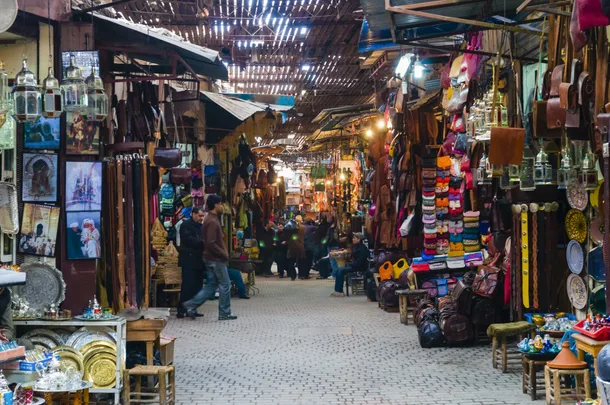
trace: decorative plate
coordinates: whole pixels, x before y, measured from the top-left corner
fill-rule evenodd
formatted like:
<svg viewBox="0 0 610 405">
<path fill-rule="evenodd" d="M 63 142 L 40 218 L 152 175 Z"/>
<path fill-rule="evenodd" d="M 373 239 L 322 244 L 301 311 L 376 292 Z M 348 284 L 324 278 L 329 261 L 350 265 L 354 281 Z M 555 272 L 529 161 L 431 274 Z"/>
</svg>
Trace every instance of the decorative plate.
<svg viewBox="0 0 610 405">
<path fill-rule="evenodd" d="M 49 308 L 53 305 L 58 308 L 65 298 L 65 292 L 66 286 L 61 273 L 57 268 L 44 263 L 26 263 L 21 266 L 21 271 L 27 273 L 26 285 L 20 286 L 16 286 L 12 287 L 13 294 L 26 301 L 28 306 L 33 309 L 43 311 Z"/>
<path fill-rule="evenodd" d="M 566 255 L 568 266 L 571 272 L 575 274 L 580 274 L 582 271 L 584 263 L 584 255 L 582 247 L 576 240 L 571 240 L 568 244 L 566 251 Z"/>
<path fill-rule="evenodd" d="M 568 296 L 571 302 L 574 307 L 581 310 L 585 308 L 587 304 L 588 298 L 587 288 L 582 278 L 575 274 L 570 274 L 567 280 L 567 290 Z"/>
<path fill-rule="evenodd" d="M 106 355 L 98 355 L 91 358 L 90 362 L 87 363 L 85 367 L 85 380 L 86 380 L 93 384 L 93 388 L 110 388 L 114 387 L 116 380 L 116 358 Z"/>
<path fill-rule="evenodd" d="M 589 200 L 588 193 L 582 185 L 576 183 L 568 186 L 566 193 L 567 199 L 569 204 L 571 208 L 576 209 L 582 211 L 586 208 Z"/>
<path fill-rule="evenodd" d="M 603 239 L 605 224 L 604 226 L 604 221 L 600 218 L 596 218 L 591 222 L 590 229 L 590 236 L 593 242 L 600 246 L 603 245 Z"/>
<path fill-rule="evenodd" d="M 60 359 L 61 366 L 61 370 L 66 371 L 71 365 L 73 369 L 77 370 L 82 373 L 84 373 L 84 360 L 82 354 L 71 347 L 65 346 L 61 346 L 53 349 L 53 354 L 58 355 Z"/>
<path fill-rule="evenodd" d="M 572 209 L 566 214 L 565 225 L 567 234 L 570 239 L 574 239 L 580 243 L 584 243 L 586 239 L 587 235 L 587 222 L 583 212 L 576 209 Z"/>
<path fill-rule="evenodd" d="M 64 340 L 60 335 L 53 331 L 48 329 L 44 329 L 40 328 L 41 329 L 35 329 L 28 332 L 20 338 L 26 339 L 30 339 L 36 337 L 45 337 L 50 339 L 54 342 L 54 346 L 60 346 L 64 344 Z"/>
<path fill-rule="evenodd" d="M 53 340 L 47 337 L 43 336 L 34 336 L 28 339 L 35 347 L 42 348 L 48 351 L 52 350 L 57 346 Z"/>
<path fill-rule="evenodd" d="M 83 327 L 70 336 L 70 337 L 66 343 L 67 346 L 71 346 L 78 350 L 79 350 L 90 342 L 99 341 L 104 341 L 116 344 L 116 333 L 111 328 L 105 327 Z"/>
</svg>

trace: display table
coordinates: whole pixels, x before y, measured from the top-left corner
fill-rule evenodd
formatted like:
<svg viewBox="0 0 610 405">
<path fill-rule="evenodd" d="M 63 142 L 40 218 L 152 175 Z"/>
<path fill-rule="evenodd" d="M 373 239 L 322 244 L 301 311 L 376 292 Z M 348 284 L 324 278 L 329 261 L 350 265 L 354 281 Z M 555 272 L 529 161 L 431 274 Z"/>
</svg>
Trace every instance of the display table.
<svg viewBox="0 0 610 405">
<path fill-rule="evenodd" d="M 606 344 L 610 343 L 610 341 L 601 341 L 595 340 L 591 338 L 581 334 L 573 334 L 572 336 L 576 343 L 577 352 L 579 360 L 584 361 L 584 354 L 588 353 L 593 356 L 594 360 L 594 372 L 597 377 L 597 359 L 598 355 L 601 350 Z"/>
<path fill-rule="evenodd" d="M 61 321 L 39 320 L 15 320 L 14 324 L 17 329 L 25 327 L 41 327 L 49 329 L 70 327 L 85 327 L 89 328 L 102 327 L 108 327 L 115 330 L 117 339 L 116 350 L 116 383 L 114 388 L 93 388 L 87 389 L 87 397 L 89 393 L 96 394 L 113 394 L 116 405 L 120 402 L 122 387 L 122 371 L 125 365 L 126 341 L 126 320 L 122 318 L 121 319 L 112 321 L 85 321 L 75 320 Z M 22 332 L 17 335 L 20 336 Z"/>
<path fill-rule="evenodd" d="M 154 365 L 154 350 L 155 344 L 159 350 L 160 348 L 160 335 L 167 323 L 167 319 L 142 319 L 134 321 L 127 321 L 127 342 L 145 342 L 146 346 L 146 353 L 147 365 Z"/>
</svg>

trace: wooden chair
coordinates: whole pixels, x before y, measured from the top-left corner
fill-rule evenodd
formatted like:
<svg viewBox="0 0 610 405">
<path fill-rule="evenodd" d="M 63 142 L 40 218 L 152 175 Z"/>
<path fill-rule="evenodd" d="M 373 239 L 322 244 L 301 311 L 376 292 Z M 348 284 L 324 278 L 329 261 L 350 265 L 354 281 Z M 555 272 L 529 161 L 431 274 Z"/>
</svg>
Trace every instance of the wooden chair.
<svg viewBox="0 0 610 405">
<path fill-rule="evenodd" d="M 138 404 L 146 403 L 147 404 L 174 405 L 176 396 L 175 375 L 175 370 L 174 366 L 149 366 L 139 365 L 133 368 L 125 370 L 124 375 L 123 405 Z M 158 377 L 158 386 L 146 387 L 146 392 L 142 386 L 142 377 Z M 135 386 L 134 391 L 131 391 L 130 380 L 131 375 L 135 377 Z"/>
</svg>

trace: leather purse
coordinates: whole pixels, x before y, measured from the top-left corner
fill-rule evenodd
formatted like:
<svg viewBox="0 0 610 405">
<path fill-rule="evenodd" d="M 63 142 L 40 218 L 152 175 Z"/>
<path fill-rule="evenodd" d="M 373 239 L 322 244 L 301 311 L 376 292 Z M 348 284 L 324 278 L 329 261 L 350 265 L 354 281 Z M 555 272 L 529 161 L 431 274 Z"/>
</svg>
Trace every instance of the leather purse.
<svg viewBox="0 0 610 405">
<path fill-rule="evenodd" d="M 565 125 L 566 115 L 566 109 L 562 108 L 559 91 L 563 78 L 564 65 L 558 65 L 553 70 L 551 76 L 551 83 L 549 97 L 547 101 L 546 110 L 547 128 L 552 129 L 561 128 Z"/>
<path fill-rule="evenodd" d="M 190 183 L 192 178 L 192 168 L 171 168 L 170 179 L 173 184 L 185 185 Z"/>
<path fill-rule="evenodd" d="M 462 279 L 456 285 L 451 294 L 454 302 L 455 302 L 458 313 L 469 315 L 470 313 L 471 306 L 473 294 L 472 293 L 472 288 L 466 284 Z"/>
<path fill-rule="evenodd" d="M 491 130 L 490 149 L 489 154 L 489 162 L 496 165 L 519 165 L 522 161 L 525 138 L 525 130 L 522 128 L 496 127 L 492 127 Z"/>
<path fill-rule="evenodd" d="M 543 100 L 534 100 L 532 106 L 533 134 L 535 138 L 545 138 L 554 139 L 562 137 L 562 132 L 560 128 L 550 129 L 547 124 L 547 101 L 549 96 L 550 90 L 551 71 L 546 71 L 543 77 L 542 92 Z"/>
<path fill-rule="evenodd" d="M 154 151 L 153 162 L 158 166 L 167 169 L 171 169 L 176 167 L 180 165 L 182 160 L 182 154 L 179 148 L 156 148 Z"/>
</svg>

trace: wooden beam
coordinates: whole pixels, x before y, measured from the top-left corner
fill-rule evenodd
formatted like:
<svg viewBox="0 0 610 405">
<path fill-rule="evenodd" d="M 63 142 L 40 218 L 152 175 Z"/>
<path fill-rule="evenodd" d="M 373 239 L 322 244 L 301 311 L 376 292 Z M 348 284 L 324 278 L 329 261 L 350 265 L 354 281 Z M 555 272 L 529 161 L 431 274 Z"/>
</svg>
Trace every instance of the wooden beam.
<svg viewBox="0 0 610 405">
<path fill-rule="evenodd" d="M 454 47 L 439 46 L 425 43 L 415 42 L 402 42 L 398 41 L 399 44 L 407 45 L 411 45 L 418 48 L 431 49 L 448 52 L 468 53 L 480 55 L 493 57 L 497 57 L 497 53 L 493 53 L 489 52 L 474 50 L 470 50 Z M 524 57 L 518 56 L 514 56 L 513 59 L 518 60 L 530 62 L 540 62 L 537 58 Z M 500 56 L 505 59 L 510 59 L 510 55 L 505 54 Z M 544 59 L 543 62 L 547 62 Z"/>
<path fill-rule="evenodd" d="M 517 7 L 516 12 L 519 13 L 533 1 L 534 0 L 525 0 L 522 4 Z"/>
<path fill-rule="evenodd" d="M 419 10 L 435 8 L 442 7 L 446 7 L 454 5 L 460 5 L 473 3 L 477 3 L 487 1 L 485 0 L 437 0 L 425 2 L 408 4 L 399 6 L 390 6 L 390 0 L 386 0 L 386 11 L 390 7 L 399 7 L 404 10 Z"/>
<path fill-rule="evenodd" d="M 134 1 L 135 0 L 117 0 L 113 1 L 110 1 L 110 2 L 91 7 L 83 9 L 74 9 L 72 10 L 74 14 L 82 14 L 97 11 L 111 7 L 127 3 Z"/>
<path fill-rule="evenodd" d="M 537 11 L 543 13 L 562 16 L 571 17 L 571 12 L 562 10 L 555 9 L 547 7 L 541 6 L 532 6 L 525 9 L 528 11 Z"/>
<path fill-rule="evenodd" d="M 517 26 L 502 24 L 496 24 L 483 21 L 466 19 L 462 18 L 445 16 L 437 14 L 403 8 L 406 6 L 391 6 L 385 10 L 402 14 L 406 14 L 435 20 L 470 25 L 492 29 L 502 30 L 539 36 L 538 32 Z"/>
</svg>

